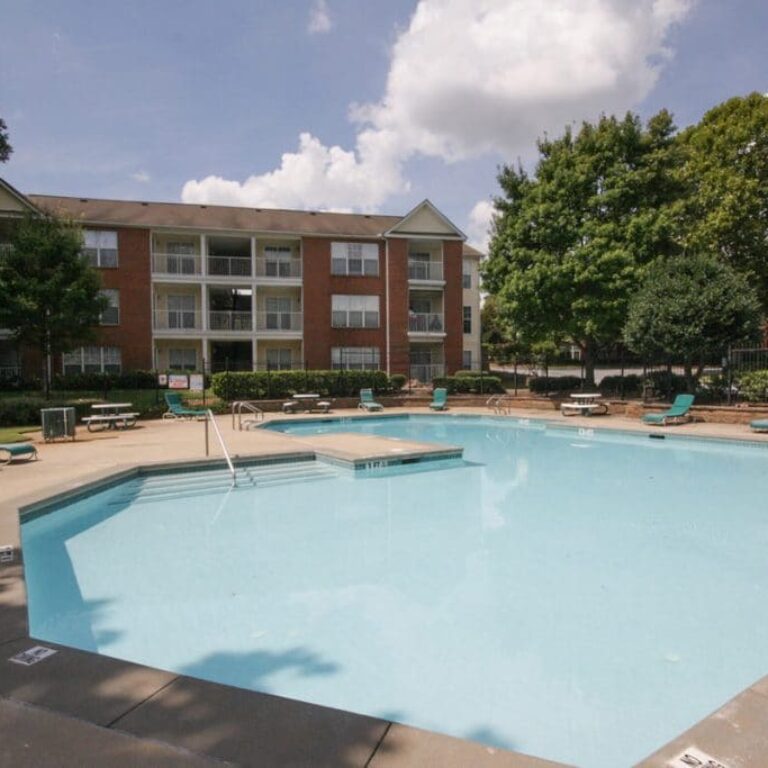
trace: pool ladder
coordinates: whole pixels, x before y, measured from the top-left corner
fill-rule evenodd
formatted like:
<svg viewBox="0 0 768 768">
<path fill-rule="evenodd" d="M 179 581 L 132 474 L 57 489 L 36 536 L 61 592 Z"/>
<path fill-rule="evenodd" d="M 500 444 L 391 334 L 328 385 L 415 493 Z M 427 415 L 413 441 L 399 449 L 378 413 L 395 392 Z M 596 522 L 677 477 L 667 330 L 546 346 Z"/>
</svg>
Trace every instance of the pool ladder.
<svg viewBox="0 0 768 768">
<path fill-rule="evenodd" d="M 212 426 L 227 463 L 228 468 L 230 473 L 233 487 L 237 485 L 237 474 L 222 436 L 211 409 L 207 409 L 205 423 L 205 440 L 206 456 L 209 456 L 209 421 Z"/>
<path fill-rule="evenodd" d="M 236 401 L 232 403 L 231 411 L 232 417 L 232 429 L 236 429 L 236 418 L 237 420 L 237 429 L 241 431 L 245 427 L 246 431 L 264 419 L 264 413 L 262 409 L 257 406 L 251 401 Z M 254 415 L 254 417 L 246 419 L 244 423 L 242 417 L 243 409 Z"/>
</svg>

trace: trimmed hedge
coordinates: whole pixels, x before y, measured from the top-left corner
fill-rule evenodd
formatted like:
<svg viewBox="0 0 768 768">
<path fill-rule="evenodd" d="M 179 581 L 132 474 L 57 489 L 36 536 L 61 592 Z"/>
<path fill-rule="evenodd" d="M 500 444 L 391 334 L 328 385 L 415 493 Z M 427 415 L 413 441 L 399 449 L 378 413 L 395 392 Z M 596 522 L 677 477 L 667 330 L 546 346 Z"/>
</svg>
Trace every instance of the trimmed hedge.
<svg viewBox="0 0 768 768">
<path fill-rule="evenodd" d="M 559 393 L 578 390 L 581 388 L 582 382 L 581 378 L 577 376 L 570 376 L 550 377 L 540 376 L 531 378 L 528 383 L 529 390 L 534 393 Z"/>
<path fill-rule="evenodd" d="M 494 376 L 472 376 L 466 375 L 447 377 L 435 377 L 432 382 L 433 390 L 439 388 L 446 388 L 449 394 L 462 394 L 471 393 L 475 394 L 496 393 L 503 393 L 506 391 L 503 386 L 500 379 Z"/>
<path fill-rule="evenodd" d="M 390 384 L 393 391 L 398 391 L 402 390 L 405 385 L 407 381 L 407 376 L 403 374 L 394 374 L 390 376 Z"/>
<path fill-rule="evenodd" d="M 621 395 L 634 397 L 642 394 L 643 384 L 643 377 L 636 374 L 629 374 L 622 377 L 621 375 L 611 376 L 607 376 L 602 379 L 599 385 L 599 389 L 603 394 Z"/>
<path fill-rule="evenodd" d="M 4 427 L 40 424 L 40 410 L 44 408 L 69 407 L 74 407 L 78 420 L 91 412 L 91 405 L 102 401 L 95 399 L 81 399 L 73 401 L 60 401 L 34 397 L 0 398 L 0 426 Z"/>
<path fill-rule="evenodd" d="M 739 383 L 739 391 L 749 402 L 765 402 L 768 398 L 768 370 L 758 370 L 742 374 Z"/>
<path fill-rule="evenodd" d="M 356 397 L 362 388 L 370 388 L 379 393 L 386 393 L 400 387 L 382 371 L 323 371 L 227 372 L 214 374 L 212 378 L 212 387 L 215 395 L 226 402 L 241 399 L 277 399 L 290 397 L 294 393 L 315 392 L 324 397 Z"/>
<path fill-rule="evenodd" d="M 55 375 L 53 379 L 53 390 L 74 391 L 124 389 L 154 389 L 157 385 L 157 374 L 151 371 L 127 371 L 119 374 L 113 373 L 84 373 Z"/>
</svg>

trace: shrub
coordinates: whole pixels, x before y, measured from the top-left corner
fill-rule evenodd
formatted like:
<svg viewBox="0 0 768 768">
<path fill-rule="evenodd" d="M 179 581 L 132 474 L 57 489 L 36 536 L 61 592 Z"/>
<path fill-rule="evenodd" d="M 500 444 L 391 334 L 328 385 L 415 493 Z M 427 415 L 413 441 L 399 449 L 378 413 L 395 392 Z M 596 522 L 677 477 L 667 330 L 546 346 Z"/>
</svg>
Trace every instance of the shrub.
<svg viewBox="0 0 768 768">
<path fill-rule="evenodd" d="M 137 371 L 118 373 L 102 373 L 98 372 L 88 373 L 64 374 L 54 376 L 52 389 L 66 391 L 99 391 L 115 389 L 154 389 L 157 385 L 157 376 L 153 371 Z"/>
<path fill-rule="evenodd" d="M 743 374 L 740 378 L 739 389 L 740 393 L 750 402 L 765 402 L 768 398 L 768 370 L 758 370 Z"/>
<path fill-rule="evenodd" d="M 41 386 L 41 382 L 39 378 L 16 375 L 0 375 L 0 391 L 20 391 L 39 390 Z"/>
<path fill-rule="evenodd" d="M 215 395 L 225 401 L 244 399 L 275 399 L 286 398 L 297 392 L 316 392 L 324 397 L 356 397 L 362 388 L 370 388 L 379 394 L 393 390 L 395 386 L 384 371 L 321 371 L 227 372 L 214 374 L 212 378 L 212 387 Z"/>
<path fill-rule="evenodd" d="M 393 392 L 401 391 L 405 385 L 407 381 L 407 377 L 403 374 L 394 374 L 389 377 L 390 379 L 390 385 Z"/>
<path fill-rule="evenodd" d="M 660 395 L 667 395 L 667 393 L 674 395 L 687 392 L 689 388 L 685 376 L 680 375 L 664 370 L 656 370 L 649 373 L 647 378 L 653 385 L 654 391 Z"/>
<path fill-rule="evenodd" d="M 18 426 L 40 424 L 40 410 L 44 408 L 69 407 L 75 407 L 77 419 L 89 414 L 93 404 L 100 401 L 92 399 L 81 399 L 70 401 L 47 400 L 39 397 L 15 397 L 0 399 L 0 426 Z"/>
<path fill-rule="evenodd" d="M 611 376 L 607 376 L 602 379 L 599 385 L 600 391 L 605 394 L 632 396 L 638 396 L 642 394 L 643 382 L 642 376 L 635 374 L 629 374 L 622 377 L 621 375 Z"/>
<path fill-rule="evenodd" d="M 512 371 L 503 371 L 495 370 L 492 375 L 500 380 L 506 389 L 514 389 L 516 385 L 519 388 L 527 388 L 529 377 L 525 374 L 519 372 L 516 374 Z M 515 378 L 517 382 L 515 385 Z"/>
<path fill-rule="evenodd" d="M 572 391 L 580 389 L 582 384 L 581 378 L 577 376 L 571 376 L 549 377 L 540 376 L 531 378 L 528 383 L 530 391 L 536 393 L 558 393 Z"/>
<path fill-rule="evenodd" d="M 443 377 L 435 378 L 432 383 L 433 389 L 442 387 L 446 388 L 449 394 L 453 394 L 474 393 L 478 394 L 491 393 L 503 393 L 506 391 L 503 386 L 500 379 L 494 376 L 474 376 L 462 375 L 464 376 Z"/>
</svg>

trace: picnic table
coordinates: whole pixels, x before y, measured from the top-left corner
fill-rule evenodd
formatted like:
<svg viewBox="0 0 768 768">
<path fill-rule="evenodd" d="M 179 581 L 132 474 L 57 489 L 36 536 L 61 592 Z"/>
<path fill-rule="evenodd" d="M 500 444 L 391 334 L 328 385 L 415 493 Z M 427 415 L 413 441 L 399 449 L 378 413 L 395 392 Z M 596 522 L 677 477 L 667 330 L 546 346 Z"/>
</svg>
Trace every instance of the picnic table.
<svg viewBox="0 0 768 768">
<path fill-rule="evenodd" d="M 130 411 L 133 403 L 127 402 L 125 403 L 113 403 L 95 404 L 91 406 L 93 414 L 82 419 L 87 426 L 88 432 L 101 431 L 107 429 L 126 429 L 135 426 L 139 413 Z"/>
<path fill-rule="evenodd" d="M 320 399 L 320 395 L 316 393 L 304 393 L 302 394 L 295 394 L 287 401 L 282 404 L 282 409 L 284 413 L 291 413 L 300 410 L 307 413 L 317 410 L 324 413 L 328 412 L 331 405 L 330 401 Z"/>
<path fill-rule="evenodd" d="M 602 399 L 601 393 L 575 393 L 570 395 L 572 401 L 561 403 L 561 412 L 564 416 L 573 415 L 583 415 L 588 416 L 608 413 L 608 406 Z"/>
</svg>

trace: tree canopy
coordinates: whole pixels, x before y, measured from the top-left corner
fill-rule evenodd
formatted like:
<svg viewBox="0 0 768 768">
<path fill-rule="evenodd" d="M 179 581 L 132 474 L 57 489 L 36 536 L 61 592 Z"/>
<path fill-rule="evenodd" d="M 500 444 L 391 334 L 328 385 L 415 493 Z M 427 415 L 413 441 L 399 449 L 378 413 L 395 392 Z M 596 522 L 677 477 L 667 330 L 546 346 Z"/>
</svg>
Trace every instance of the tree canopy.
<svg viewBox="0 0 768 768">
<path fill-rule="evenodd" d="M 46 361 L 50 355 L 69 351 L 93 338 L 93 331 L 108 303 L 100 294 L 100 277 L 82 254 L 82 237 L 80 229 L 74 224 L 51 217 L 30 215 L 20 221 L 14 232 L 10 248 L 0 251 L 0 326 L 10 330 L 16 341 L 39 350 Z M 49 383 L 47 373 L 43 379 Z"/>
<path fill-rule="evenodd" d="M 643 125 L 637 116 L 629 113 L 622 120 L 604 115 L 595 125 L 584 123 L 576 134 L 568 127 L 560 138 L 538 141 L 539 159 L 533 178 L 520 167 L 504 166 L 498 177 L 504 196 L 496 199 L 497 217 L 489 257 L 484 267 L 484 285 L 499 301 L 499 312 L 528 339 L 575 343 L 581 348 L 588 378 L 592 378 L 595 347 L 620 339 L 630 297 L 640 282 L 647 265 L 657 256 L 676 252 L 670 203 L 678 197 L 680 154 L 674 142 L 675 127 L 668 112 L 662 111 Z"/>
<path fill-rule="evenodd" d="M 758 336 L 760 317 L 759 302 L 755 291 L 744 276 L 714 256 L 696 254 L 658 260 L 648 271 L 642 285 L 631 301 L 623 337 L 630 349 L 647 358 L 666 359 L 684 363 L 689 377 L 693 365 L 702 364 L 710 357 L 722 355 L 730 344 L 752 341 Z"/>
<path fill-rule="evenodd" d="M 4 120 L 0 117 L 0 163 L 6 163 L 13 151 L 13 149 L 9 141 L 9 135 L 7 130 L 7 126 Z"/>
</svg>

